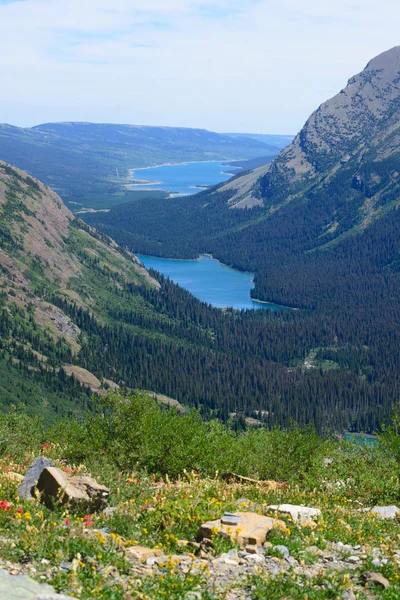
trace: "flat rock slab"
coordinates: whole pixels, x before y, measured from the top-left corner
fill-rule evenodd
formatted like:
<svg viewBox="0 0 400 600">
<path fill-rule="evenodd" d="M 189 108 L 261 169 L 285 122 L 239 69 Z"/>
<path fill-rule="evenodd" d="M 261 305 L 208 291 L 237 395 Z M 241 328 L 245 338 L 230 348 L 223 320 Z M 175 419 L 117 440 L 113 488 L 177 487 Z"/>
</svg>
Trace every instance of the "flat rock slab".
<svg viewBox="0 0 400 600">
<path fill-rule="evenodd" d="M 125 555 L 128 560 L 133 559 L 143 563 L 150 558 L 155 558 L 163 556 L 163 551 L 160 549 L 143 547 L 141 546 L 133 546 L 125 549 Z"/>
<path fill-rule="evenodd" d="M 18 487 L 17 492 L 20 497 L 24 499 L 29 500 L 33 495 L 32 491 L 37 483 L 42 472 L 45 468 L 54 466 L 53 461 L 45 457 L 37 457 L 30 465 L 26 474 L 20 486 Z"/>
<path fill-rule="evenodd" d="M 73 600 L 72 597 L 56 594 L 54 588 L 47 584 L 40 584 L 27 576 L 23 575 L 11 575 L 3 570 L 0 570 L 0 598 L 6 600 Z"/>
<path fill-rule="evenodd" d="M 395 516 L 400 516 L 400 510 L 397 506 L 392 505 L 388 506 L 375 506 L 368 511 L 384 519 L 394 519 L 397 517 Z"/>
<path fill-rule="evenodd" d="M 298 505 L 284 504 L 279 505 L 272 505 L 268 506 L 268 510 L 277 512 L 283 515 L 287 515 L 291 517 L 293 521 L 299 521 L 301 522 L 312 518 L 316 518 L 320 517 L 322 513 L 321 513 L 320 509 L 309 507 L 302 506 Z"/>
<path fill-rule="evenodd" d="M 201 527 L 199 533 L 199 538 L 202 539 L 206 538 L 210 539 L 215 535 L 222 535 L 228 537 L 233 541 L 235 541 L 242 547 L 249 545 L 261 546 L 266 540 L 268 533 L 274 528 L 279 528 L 283 531 L 287 530 L 284 522 L 280 520 L 249 512 L 239 512 L 237 513 L 227 513 L 221 519 L 204 523 Z"/>
</svg>

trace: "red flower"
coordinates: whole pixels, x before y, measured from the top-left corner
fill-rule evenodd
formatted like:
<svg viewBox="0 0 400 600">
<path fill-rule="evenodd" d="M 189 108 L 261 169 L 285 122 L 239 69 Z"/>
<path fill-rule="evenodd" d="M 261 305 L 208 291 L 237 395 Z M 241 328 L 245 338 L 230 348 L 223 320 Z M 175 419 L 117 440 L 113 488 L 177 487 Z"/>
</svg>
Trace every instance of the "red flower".
<svg viewBox="0 0 400 600">
<path fill-rule="evenodd" d="M 17 511 L 17 513 L 22 514 L 24 513 L 24 510 L 21 508 L 20 507 Z"/>
<path fill-rule="evenodd" d="M 65 519 L 65 525 L 68 525 L 66 526 L 70 525 L 71 521 L 69 519 Z"/>
<path fill-rule="evenodd" d="M 0 509 L 6 510 L 10 510 L 11 508 L 10 504 L 6 501 L 5 500 L 1 500 L 0 503 Z"/>
</svg>

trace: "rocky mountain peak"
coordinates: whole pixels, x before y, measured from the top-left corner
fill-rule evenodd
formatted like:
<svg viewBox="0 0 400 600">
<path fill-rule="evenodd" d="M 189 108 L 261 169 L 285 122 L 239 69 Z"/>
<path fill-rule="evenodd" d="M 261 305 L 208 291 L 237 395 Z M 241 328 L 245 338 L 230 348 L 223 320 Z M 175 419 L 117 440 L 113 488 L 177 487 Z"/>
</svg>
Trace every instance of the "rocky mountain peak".
<svg viewBox="0 0 400 600">
<path fill-rule="evenodd" d="M 358 156 L 360 160 L 372 147 L 379 153 L 387 154 L 398 147 L 398 138 L 392 134 L 399 129 L 400 119 L 400 46 L 396 46 L 371 60 L 363 71 L 349 79 L 347 86 L 335 96 L 322 104 L 311 116 L 290 145 L 282 151 L 271 164 L 255 173 L 238 180 L 238 189 L 232 181 L 226 189 L 235 189 L 236 193 L 230 201 L 232 207 L 243 208 L 263 203 L 267 207 L 271 208 L 286 201 L 300 192 L 304 192 L 304 186 L 315 185 L 333 176 L 339 168 L 353 158 Z M 387 143 L 383 150 L 383 140 Z"/>
</svg>

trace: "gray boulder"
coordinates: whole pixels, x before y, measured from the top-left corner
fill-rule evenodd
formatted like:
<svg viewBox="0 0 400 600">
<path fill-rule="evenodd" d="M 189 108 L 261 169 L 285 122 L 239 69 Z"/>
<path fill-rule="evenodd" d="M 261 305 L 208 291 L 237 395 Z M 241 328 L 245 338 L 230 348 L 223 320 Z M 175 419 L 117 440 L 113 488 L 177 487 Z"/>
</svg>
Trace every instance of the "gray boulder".
<svg viewBox="0 0 400 600">
<path fill-rule="evenodd" d="M 32 490 L 36 485 L 39 478 L 42 472 L 45 468 L 54 466 L 53 461 L 45 457 L 37 457 L 30 465 L 22 483 L 20 485 L 17 490 L 18 495 L 22 498 L 27 500 L 32 497 Z"/>
</svg>

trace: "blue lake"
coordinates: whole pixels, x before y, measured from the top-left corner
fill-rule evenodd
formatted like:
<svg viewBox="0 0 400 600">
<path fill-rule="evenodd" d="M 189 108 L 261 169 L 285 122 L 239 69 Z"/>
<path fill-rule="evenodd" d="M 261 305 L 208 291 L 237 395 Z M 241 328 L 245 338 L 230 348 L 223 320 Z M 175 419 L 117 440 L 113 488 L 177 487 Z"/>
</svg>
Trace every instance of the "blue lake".
<svg viewBox="0 0 400 600">
<path fill-rule="evenodd" d="M 144 266 L 158 271 L 187 290 L 200 300 L 219 308 L 231 307 L 238 309 L 261 309 L 282 310 L 284 307 L 253 301 L 250 296 L 250 290 L 254 287 L 252 274 L 238 271 L 224 265 L 208 256 L 202 256 L 196 260 L 179 260 L 165 259 L 149 256 L 137 255 Z"/>
<path fill-rule="evenodd" d="M 130 171 L 131 177 L 135 182 L 129 185 L 129 189 L 140 190 L 162 190 L 171 192 L 177 195 L 191 195 L 200 192 L 204 188 L 229 180 L 233 174 L 239 172 L 241 169 L 237 167 L 226 166 L 219 161 L 215 162 L 191 162 L 172 165 L 164 165 L 141 169 L 135 169 Z"/>
</svg>

